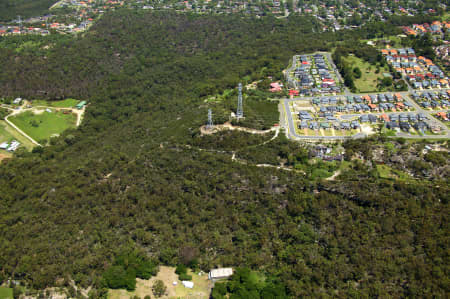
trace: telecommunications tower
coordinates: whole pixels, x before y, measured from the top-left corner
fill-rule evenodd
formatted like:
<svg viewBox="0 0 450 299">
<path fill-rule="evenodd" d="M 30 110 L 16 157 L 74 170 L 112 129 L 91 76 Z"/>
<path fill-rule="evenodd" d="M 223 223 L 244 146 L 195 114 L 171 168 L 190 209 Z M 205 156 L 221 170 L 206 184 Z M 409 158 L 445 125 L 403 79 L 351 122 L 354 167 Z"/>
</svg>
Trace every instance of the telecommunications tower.
<svg viewBox="0 0 450 299">
<path fill-rule="evenodd" d="M 239 118 L 243 118 L 243 106 L 242 89 L 242 85 L 243 84 L 239 83 L 238 88 L 238 104 L 237 109 L 236 116 L 239 120 Z"/>
<path fill-rule="evenodd" d="M 212 130 L 214 125 L 213 126 L 212 114 L 212 110 L 210 109 L 208 109 L 208 122 L 206 128 L 208 130 Z"/>
</svg>

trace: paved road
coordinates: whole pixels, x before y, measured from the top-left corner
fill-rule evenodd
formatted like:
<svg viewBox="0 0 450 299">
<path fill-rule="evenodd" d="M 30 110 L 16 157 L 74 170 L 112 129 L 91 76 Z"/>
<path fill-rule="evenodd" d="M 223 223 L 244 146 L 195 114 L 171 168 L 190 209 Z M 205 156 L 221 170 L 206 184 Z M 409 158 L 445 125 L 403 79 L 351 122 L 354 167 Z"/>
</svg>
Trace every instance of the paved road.
<svg viewBox="0 0 450 299">
<path fill-rule="evenodd" d="M 289 105 L 290 102 L 299 101 L 309 101 L 314 98 L 319 98 L 317 97 L 300 97 L 302 98 L 286 99 L 282 100 L 284 108 L 283 114 L 287 124 L 283 121 L 280 120 L 280 125 L 284 125 L 287 137 L 296 140 L 341 140 L 353 138 L 360 138 L 368 136 L 363 133 L 359 133 L 352 136 L 310 136 L 298 135 L 295 129 L 295 125 Z M 397 137 L 420 139 L 450 139 L 450 132 L 449 128 L 431 115 L 440 111 L 431 111 L 422 109 L 416 102 L 409 98 L 408 93 L 410 92 L 400 92 L 403 98 L 415 108 L 414 113 L 423 113 L 428 119 L 425 121 L 430 125 L 435 125 L 441 127 L 446 134 L 440 135 L 424 135 L 426 136 L 410 135 L 403 132 L 397 133 Z M 353 117 L 362 115 L 364 114 L 347 114 L 342 117 Z M 402 112 L 387 112 L 384 114 L 397 114 Z M 378 112 L 369 114 L 380 115 L 385 113 Z M 363 95 L 361 94 L 349 94 L 352 95 Z M 381 94 L 379 92 L 372 94 Z M 428 91 L 434 91 L 433 89 Z"/>
</svg>

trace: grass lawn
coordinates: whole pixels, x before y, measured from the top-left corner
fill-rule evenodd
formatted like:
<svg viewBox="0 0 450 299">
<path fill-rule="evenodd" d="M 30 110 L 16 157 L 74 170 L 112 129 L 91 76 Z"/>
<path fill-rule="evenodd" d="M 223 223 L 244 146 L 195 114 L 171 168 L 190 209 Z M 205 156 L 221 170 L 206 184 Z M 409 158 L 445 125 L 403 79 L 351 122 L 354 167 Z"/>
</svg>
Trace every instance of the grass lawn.
<svg viewBox="0 0 450 299">
<path fill-rule="evenodd" d="M 48 106 L 62 108 L 68 108 L 73 107 L 81 101 L 78 100 L 69 98 L 64 100 L 58 101 L 53 101 L 37 100 L 33 100 L 32 103 L 33 106 Z"/>
<path fill-rule="evenodd" d="M 22 130 L 27 134 L 37 141 L 48 138 L 55 134 L 59 134 L 65 130 L 69 128 L 74 128 L 76 124 L 76 116 L 73 114 L 64 114 L 61 112 L 56 112 L 54 111 L 50 113 L 45 111 L 41 112 L 43 113 L 35 114 L 30 111 L 25 112 L 9 118 L 9 120 Z"/>
<path fill-rule="evenodd" d="M 13 289 L 11 288 L 4 287 L 0 287 L 0 299 L 13 299 Z"/>
<path fill-rule="evenodd" d="M 34 146 L 30 141 L 17 131 L 6 123 L 4 120 L 0 120 L 0 143 L 5 142 L 9 142 L 13 140 L 17 140 L 19 142 L 26 148 L 30 151 Z"/>
<path fill-rule="evenodd" d="M 201 276 L 192 272 L 192 271 L 188 270 L 188 274 L 192 276 L 192 281 L 194 285 L 193 289 L 186 288 L 179 282 L 175 289 L 176 293 L 176 298 L 208 299 L 210 294 L 211 286 L 210 282 L 208 279 L 208 274 L 206 273 Z"/>
<path fill-rule="evenodd" d="M 377 170 L 380 177 L 386 179 L 406 180 L 411 179 L 411 177 L 407 174 L 403 172 L 392 168 L 386 165 L 377 165 Z"/>
<path fill-rule="evenodd" d="M 389 73 L 388 67 L 380 68 L 380 72 L 377 74 L 375 73 L 376 69 L 376 66 L 372 65 L 365 61 L 353 55 L 349 55 L 351 56 L 345 57 L 345 61 L 351 64 L 353 68 L 358 67 L 362 72 L 361 78 L 357 79 L 355 77 L 354 81 L 356 88 L 361 92 L 374 92 L 378 91 L 377 85 L 379 80 L 383 80 L 383 73 Z"/>
</svg>

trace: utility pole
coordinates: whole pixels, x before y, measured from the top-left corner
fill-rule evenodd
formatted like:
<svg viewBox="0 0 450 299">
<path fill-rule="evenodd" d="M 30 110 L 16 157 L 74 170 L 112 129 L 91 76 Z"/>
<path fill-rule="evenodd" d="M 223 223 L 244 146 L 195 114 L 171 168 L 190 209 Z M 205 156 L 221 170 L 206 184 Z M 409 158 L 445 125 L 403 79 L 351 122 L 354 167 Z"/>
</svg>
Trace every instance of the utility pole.
<svg viewBox="0 0 450 299">
<path fill-rule="evenodd" d="M 238 88 L 238 104 L 237 109 L 236 116 L 239 120 L 239 118 L 243 118 L 243 106 L 242 89 L 242 85 L 243 84 L 239 83 Z"/>
<path fill-rule="evenodd" d="M 212 115 L 212 110 L 210 109 L 208 109 L 208 122 L 206 128 L 208 130 L 212 130 L 214 126 L 213 124 Z"/>
</svg>

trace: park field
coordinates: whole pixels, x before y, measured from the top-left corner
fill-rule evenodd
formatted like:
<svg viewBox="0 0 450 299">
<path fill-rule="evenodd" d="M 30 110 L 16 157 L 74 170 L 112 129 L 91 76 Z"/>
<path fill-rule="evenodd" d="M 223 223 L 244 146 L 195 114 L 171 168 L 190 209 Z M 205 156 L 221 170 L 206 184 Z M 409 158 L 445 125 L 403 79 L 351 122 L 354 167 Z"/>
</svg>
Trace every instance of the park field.
<svg viewBox="0 0 450 299">
<path fill-rule="evenodd" d="M 29 111 L 10 117 L 9 120 L 35 140 L 39 142 L 39 141 L 61 133 L 68 128 L 75 128 L 76 124 L 76 116 L 73 114 L 65 114 L 55 111 L 49 112 L 42 110 L 37 113 Z"/>
<path fill-rule="evenodd" d="M 358 67 L 361 71 L 361 78 L 355 78 L 354 81 L 356 87 L 358 91 L 363 93 L 366 92 L 377 92 L 378 88 L 377 86 L 379 81 L 383 80 L 383 73 L 389 73 L 389 70 L 387 66 L 380 68 L 378 75 L 376 72 L 377 67 L 353 55 L 349 55 L 351 56 L 345 57 L 345 61 L 349 63 L 354 68 Z"/>
<path fill-rule="evenodd" d="M 11 288 L 4 287 L 0 287 L 0 299 L 13 299 L 13 289 Z"/>
<path fill-rule="evenodd" d="M 45 106 L 59 108 L 69 108 L 73 107 L 80 102 L 79 100 L 69 98 L 64 100 L 58 101 L 53 101 L 37 100 L 33 100 L 32 103 L 33 106 Z"/>
</svg>

